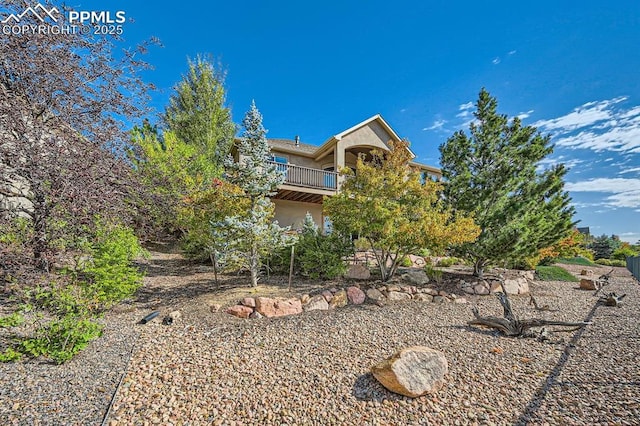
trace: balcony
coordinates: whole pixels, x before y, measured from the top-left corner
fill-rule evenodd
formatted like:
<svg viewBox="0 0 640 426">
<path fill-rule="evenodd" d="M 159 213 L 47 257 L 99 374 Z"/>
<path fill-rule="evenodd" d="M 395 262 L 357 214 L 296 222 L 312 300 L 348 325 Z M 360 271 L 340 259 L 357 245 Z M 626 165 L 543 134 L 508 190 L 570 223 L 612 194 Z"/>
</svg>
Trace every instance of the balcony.
<svg viewBox="0 0 640 426">
<path fill-rule="evenodd" d="M 285 164 L 272 161 L 268 162 L 275 164 L 277 168 L 285 173 L 285 181 L 283 185 L 288 185 L 298 187 L 336 192 L 337 188 L 337 173 L 333 171 L 328 171 L 300 166 L 291 164 Z"/>
</svg>

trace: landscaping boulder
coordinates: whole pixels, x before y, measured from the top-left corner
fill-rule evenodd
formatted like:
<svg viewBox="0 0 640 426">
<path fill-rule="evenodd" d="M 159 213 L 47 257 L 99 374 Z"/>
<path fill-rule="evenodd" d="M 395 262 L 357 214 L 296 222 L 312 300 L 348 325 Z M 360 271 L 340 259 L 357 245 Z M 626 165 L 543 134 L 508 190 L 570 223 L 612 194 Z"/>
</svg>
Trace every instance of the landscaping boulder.
<svg viewBox="0 0 640 426">
<path fill-rule="evenodd" d="M 596 290 L 597 288 L 596 281 L 591 279 L 582 278 L 580 281 L 580 289 L 589 290 Z"/>
<path fill-rule="evenodd" d="M 430 295 L 425 293 L 419 293 L 413 296 L 414 300 L 426 302 L 432 302 L 433 300 L 433 296 Z"/>
<path fill-rule="evenodd" d="M 329 310 L 329 305 L 324 296 L 322 294 L 311 297 L 308 302 L 304 307 L 304 311 L 325 310 Z"/>
<path fill-rule="evenodd" d="M 366 290 L 366 296 L 370 299 L 375 301 L 379 301 L 384 299 L 385 298 L 383 294 L 378 290 L 374 288 L 370 288 Z"/>
<path fill-rule="evenodd" d="M 302 312 L 302 304 L 300 300 L 296 298 L 288 299 L 258 297 L 256 300 L 256 311 L 266 317 L 277 317 L 298 314 Z"/>
<path fill-rule="evenodd" d="M 478 295 L 486 295 L 490 294 L 490 289 L 488 285 L 483 280 L 483 283 L 479 283 L 474 286 L 473 288 L 473 292 Z"/>
<path fill-rule="evenodd" d="M 511 278 L 505 279 L 504 284 L 505 289 L 507 294 L 515 294 L 513 295 L 522 294 L 529 294 L 529 289 L 528 280 L 522 276 L 518 278 Z M 501 289 L 497 291 L 502 291 Z"/>
<path fill-rule="evenodd" d="M 329 304 L 333 298 L 333 294 L 331 291 L 327 290 L 326 290 L 322 292 L 322 295 Z"/>
<path fill-rule="evenodd" d="M 366 297 L 364 292 L 359 288 L 354 286 L 349 286 L 346 290 L 348 301 L 352 304 L 362 304 L 365 300 Z"/>
<path fill-rule="evenodd" d="M 400 301 L 409 300 L 412 298 L 410 294 L 404 292 L 398 291 L 390 291 L 388 294 L 388 299 L 391 301 Z"/>
<path fill-rule="evenodd" d="M 448 363 L 442 352 L 427 347 L 415 346 L 401 350 L 391 357 L 372 367 L 371 371 L 374 377 L 389 391 L 413 398 L 438 391 L 443 385 L 445 375 L 448 371 Z"/>
<path fill-rule="evenodd" d="M 414 285 L 423 285 L 429 282 L 429 279 L 426 273 L 422 270 L 410 270 L 403 275 L 403 279 L 408 282 Z"/>
<path fill-rule="evenodd" d="M 582 269 L 580 275 L 584 276 L 591 275 L 595 274 L 594 273 L 593 270 L 587 269 Z"/>
<path fill-rule="evenodd" d="M 346 291 L 343 289 L 335 293 L 329 304 L 331 308 L 337 308 L 341 307 L 346 306 L 348 302 L 347 295 Z"/>
<path fill-rule="evenodd" d="M 426 263 L 423 257 L 414 255 L 409 255 L 409 259 L 411 260 L 413 266 L 420 267 L 424 267 Z"/>
<path fill-rule="evenodd" d="M 226 313 L 237 317 L 240 318 L 246 319 L 247 318 L 253 313 L 253 309 L 249 307 L 241 305 L 236 305 L 231 307 L 226 310 Z"/>
<path fill-rule="evenodd" d="M 254 298 L 250 297 L 246 297 L 242 299 L 241 303 L 244 307 L 245 306 L 252 308 L 255 308 L 256 305 L 255 300 Z"/>
<path fill-rule="evenodd" d="M 351 264 L 345 274 L 345 278 L 357 280 L 366 280 L 370 279 L 371 275 L 369 269 L 365 265 L 361 264 Z"/>
</svg>

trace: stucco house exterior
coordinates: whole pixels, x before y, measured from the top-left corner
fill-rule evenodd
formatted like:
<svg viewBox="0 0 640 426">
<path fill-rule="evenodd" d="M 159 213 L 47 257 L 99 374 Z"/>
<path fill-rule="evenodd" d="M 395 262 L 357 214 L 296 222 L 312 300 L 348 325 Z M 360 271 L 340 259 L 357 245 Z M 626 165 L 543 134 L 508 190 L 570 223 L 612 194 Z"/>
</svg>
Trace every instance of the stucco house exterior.
<svg viewBox="0 0 640 426">
<path fill-rule="evenodd" d="M 344 166 L 354 168 L 359 154 L 368 155 L 372 149 L 389 150 L 388 142 L 402 140 L 381 115 L 377 114 L 327 139 L 322 145 L 318 146 L 300 142 L 299 138 L 291 139 L 268 139 L 272 155 L 272 161 L 287 174 L 285 182 L 280 186 L 276 195 L 272 197 L 275 207 L 275 218 L 281 226 L 290 226 L 294 229 L 299 229 L 307 212 L 311 214 L 317 224 L 324 226 L 325 220 L 322 211 L 323 196 L 333 196 L 340 188 L 341 178 L 337 172 Z M 411 164 L 420 170 L 425 178 L 440 179 L 442 175 L 440 169 L 413 161 Z M 411 153 L 414 159 L 415 154 Z"/>
</svg>

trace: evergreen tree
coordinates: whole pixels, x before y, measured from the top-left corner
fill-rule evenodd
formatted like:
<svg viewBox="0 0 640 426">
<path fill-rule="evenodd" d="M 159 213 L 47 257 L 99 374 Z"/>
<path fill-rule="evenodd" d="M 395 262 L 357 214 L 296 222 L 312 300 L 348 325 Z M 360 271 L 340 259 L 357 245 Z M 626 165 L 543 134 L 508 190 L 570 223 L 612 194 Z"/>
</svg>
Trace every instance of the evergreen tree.
<svg viewBox="0 0 640 426">
<path fill-rule="evenodd" d="M 273 164 L 269 163 L 270 151 L 266 138 L 266 131 L 262 124 L 262 116 L 253 102 L 243 121 L 244 132 L 237 146 L 238 154 L 238 162 L 229 156 L 225 162 L 227 180 L 242 190 L 241 198 L 246 202 L 247 208 L 244 213 L 227 217 L 223 221 L 212 221 L 212 236 L 221 252 L 219 258 L 224 262 L 239 261 L 241 265 L 249 269 L 251 276 L 251 286 L 257 286 L 262 257 L 272 250 L 287 244 L 286 229 L 278 226 L 277 222 L 272 222 L 274 207 L 269 197 L 275 194 L 278 186 L 284 181 L 285 175 Z"/>
<path fill-rule="evenodd" d="M 195 61 L 188 59 L 188 72 L 176 86 L 175 92 L 170 99 L 164 115 L 164 120 L 169 130 L 173 132 L 177 138 L 186 143 L 196 146 L 217 169 L 219 174 L 222 170 L 222 165 L 232 145 L 236 130 L 236 126 L 231 119 L 231 110 L 225 105 L 226 99 L 226 92 L 224 87 L 225 73 L 216 68 L 209 59 L 198 56 Z"/>
<path fill-rule="evenodd" d="M 522 126 L 518 117 L 511 119 L 497 113 L 497 101 L 483 88 L 480 92 L 474 121 L 470 126 L 470 136 L 460 130 L 449 138 L 446 143 L 440 146 L 442 168 L 446 182 L 444 194 L 446 199 L 456 210 L 472 214 L 482 231 L 477 241 L 459 246 L 458 251 L 474 260 L 474 274 L 481 277 L 485 266 L 498 262 L 521 262 L 542 248 L 550 246 L 568 235 L 573 225 L 572 218 L 574 211 L 569 205 L 570 199 L 564 188 L 565 167 L 561 164 L 543 170 L 539 168 L 540 162 L 554 151 L 549 136 L 542 136 L 533 126 Z"/>
</svg>

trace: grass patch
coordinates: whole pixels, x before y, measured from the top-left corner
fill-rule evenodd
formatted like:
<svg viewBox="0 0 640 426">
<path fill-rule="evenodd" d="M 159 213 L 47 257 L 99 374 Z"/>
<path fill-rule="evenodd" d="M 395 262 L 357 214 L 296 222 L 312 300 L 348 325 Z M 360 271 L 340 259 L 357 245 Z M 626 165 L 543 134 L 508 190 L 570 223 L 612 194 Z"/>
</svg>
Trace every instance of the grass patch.
<svg viewBox="0 0 640 426">
<path fill-rule="evenodd" d="M 556 266 L 537 266 L 536 269 L 536 274 L 538 278 L 543 281 L 556 281 L 577 282 L 579 281 L 576 277 L 564 269 L 560 267 Z"/>
<path fill-rule="evenodd" d="M 558 263 L 575 265 L 590 266 L 596 266 L 596 264 L 588 259 L 583 257 L 577 256 L 579 257 L 564 258 L 562 257 L 554 259 L 554 263 Z"/>
</svg>

